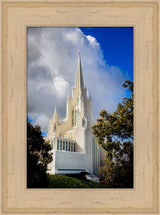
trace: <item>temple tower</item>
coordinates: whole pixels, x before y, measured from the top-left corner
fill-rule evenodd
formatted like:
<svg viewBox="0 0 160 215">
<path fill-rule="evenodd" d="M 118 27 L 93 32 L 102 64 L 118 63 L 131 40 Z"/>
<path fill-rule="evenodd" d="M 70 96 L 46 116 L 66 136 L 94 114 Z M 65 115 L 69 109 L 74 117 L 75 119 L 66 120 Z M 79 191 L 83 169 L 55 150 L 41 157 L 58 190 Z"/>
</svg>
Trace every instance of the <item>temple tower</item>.
<svg viewBox="0 0 160 215">
<path fill-rule="evenodd" d="M 49 164 L 50 174 L 62 174 L 85 171 L 93 174 L 99 165 L 99 149 L 97 148 L 97 144 L 93 141 L 92 128 L 92 104 L 91 97 L 87 98 L 87 91 L 84 85 L 80 54 L 79 51 L 77 70 L 75 81 L 75 85 L 72 90 L 72 97 L 68 96 L 67 100 L 66 109 L 66 118 L 61 121 L 60 120 L 57 113 L 56 106 L 54 112 L 54 113 L 49 125 L 48 130 L 47 138 L 52 145 L 53 163 Z M 94 158 L 97 157 L 97 159 Z"/>
</svg>

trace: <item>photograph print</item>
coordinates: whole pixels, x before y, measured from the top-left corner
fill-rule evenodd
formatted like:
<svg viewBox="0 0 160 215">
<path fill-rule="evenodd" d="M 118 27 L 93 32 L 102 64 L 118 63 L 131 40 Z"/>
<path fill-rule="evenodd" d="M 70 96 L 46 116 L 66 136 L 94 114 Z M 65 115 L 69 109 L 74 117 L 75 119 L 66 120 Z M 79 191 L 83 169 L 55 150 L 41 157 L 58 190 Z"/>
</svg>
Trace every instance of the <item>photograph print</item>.
<svg viewBox="0 0 160 215">
<path fill-rule="evenodd" d="M 133 174 L 134 176 L 133 165 L 134 161 L 133 156 L 134 149 L 133 138 L 133 110 L 134 102 L 133 79 L 133 27 L 28 27 L 27 30 L 27 188 L 126 188 L 134 188 Z"/>
</svg>

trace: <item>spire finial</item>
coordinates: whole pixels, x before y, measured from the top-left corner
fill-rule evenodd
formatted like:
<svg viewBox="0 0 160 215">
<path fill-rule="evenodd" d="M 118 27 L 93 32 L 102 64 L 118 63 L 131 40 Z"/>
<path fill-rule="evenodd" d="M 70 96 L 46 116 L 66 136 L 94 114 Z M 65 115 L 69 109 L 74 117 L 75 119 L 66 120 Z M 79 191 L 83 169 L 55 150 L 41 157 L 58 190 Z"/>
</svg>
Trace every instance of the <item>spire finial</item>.
<svg viewBox="0 0 160 215">
<path fill-rule="evenodd" d="M 79 54 L 80 56 L 80 52 L 79 50 Z"/>
<path fill-rule="evenodd" d="M 77 89 L 82 89 L 80 90 L 84 89 L 84 85 L 82 72 L 81 63 L 80 55 L 80 51 L 79 52 L 78 62 L 77 69 L 76 81 L 75 86 Z"/>
</svg>

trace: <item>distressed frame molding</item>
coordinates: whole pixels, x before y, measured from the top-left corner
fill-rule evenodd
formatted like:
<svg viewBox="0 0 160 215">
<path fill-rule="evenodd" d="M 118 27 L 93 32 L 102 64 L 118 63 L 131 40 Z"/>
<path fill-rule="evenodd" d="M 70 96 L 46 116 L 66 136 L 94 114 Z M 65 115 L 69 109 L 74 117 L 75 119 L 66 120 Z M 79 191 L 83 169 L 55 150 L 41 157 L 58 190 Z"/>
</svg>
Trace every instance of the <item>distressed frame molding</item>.
<svg viewBox="0 0 160 215">
<path fill-rule="evenodd" d="M 0 90 L 1 94 L 1 111 L 2 121 L 0 127 L 1 137 L 1 153 L 2 157 L 0 166 L 1 174 L 1 214 L 36 214 L 47 214 L 51 213 L 56 214 L 127 214 L 139 214 L 158 215 L 160 212 L 159 200 L 160 188 L 159 163 L 160 165 L 160 150 L 158 145 L 160 141 L 158 131 L 160 118 L 159 111 L 159 99 L 160 91 L 158 86 L 160 83 L 159 73 L 160 64 L 158 60 L 159 54 L 159 27 L 160 3 L 157 1 L 114 1 L 97 1 L 93 2 L 84 0 L 80 1 L 63 1 L 59 0 L 45 2 L 42 0 L 37 1 L 17 0 L 2 0 L 0 4 L 2 14 L 1 33 L 0 38 L 2 42 L 2 48 L 0 53 L 1 59 L 1 72 L 0 72 L 2 83 Z M 134 119 L 134 189 L 30 189 L 26 189 L 26 109 L 27 105 L 26 98 L 26 79 L 27 75 L 26 58 L 26 29 L 30 26 L 134 26 L 134 77 L 135 85 L 134 90 L 135 96 Z"/>
</svg>

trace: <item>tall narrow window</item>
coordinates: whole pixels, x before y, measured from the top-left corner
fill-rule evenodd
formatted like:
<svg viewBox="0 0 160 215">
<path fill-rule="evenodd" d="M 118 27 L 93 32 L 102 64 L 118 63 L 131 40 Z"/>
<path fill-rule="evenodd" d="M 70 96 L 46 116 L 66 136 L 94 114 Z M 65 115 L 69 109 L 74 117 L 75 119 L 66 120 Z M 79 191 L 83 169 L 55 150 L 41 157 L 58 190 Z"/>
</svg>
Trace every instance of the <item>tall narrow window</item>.
<svg viewBox="0 0 160 215">
<path fill-rule="evenodd" d="M 60 150 L 62 150 L 62 141 L 60 141 Z"/>
<path fill-rule="evenodd" d="M 54 131 L 56 131 L 57 125 L 56 127 L 56 123 L 54 123 L 53 130 Z"/>
<path fill-rule="evenodd" d="M 76 126 L 77 116 L 77 110 L 75 110 L 75 124 Z"/>
<path fill-rule="evenodd" d="M 57 150 L 59 150 L 59 140 L 57 140 Z"/>
<path fill-rule="evenodd" d="M 65 142 L 63 140 L 63 150 L 65 150 Z"/>
<path fill-rule="evenodd" d="M 67 148 L 68 144 L 66 140 L 66 142 L 66 150 L 67 152 Z"/>
<path fill-rule="evenodd" d="M 70 150 L 70 141 L 69 143 L 69 152 Z"/>
<path fill-rule="evenodd" d="M 73 150 L 73 143 L 71 141 L 71 153 Z"/>
<path fill-rule="evenodd" d="M 72 126 L 74 126 L 74 110 L 72 110 Z"/>
</svg>

